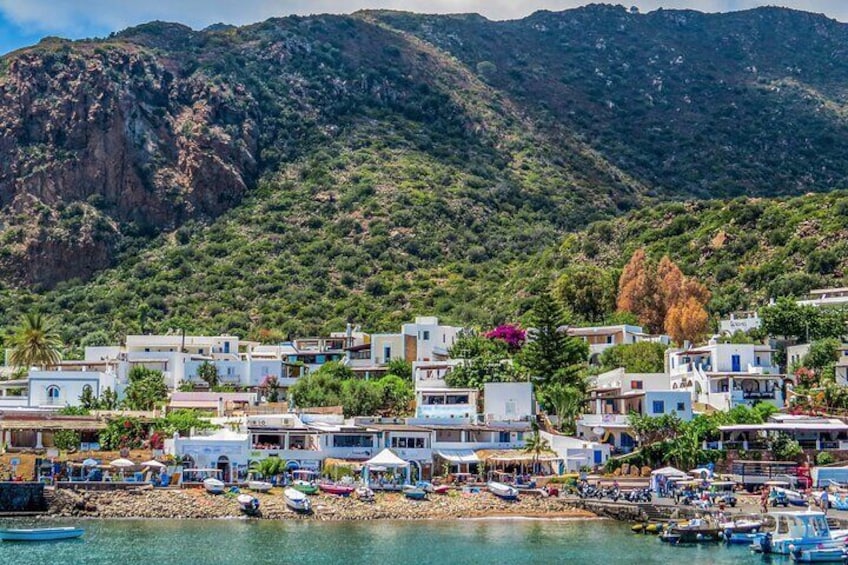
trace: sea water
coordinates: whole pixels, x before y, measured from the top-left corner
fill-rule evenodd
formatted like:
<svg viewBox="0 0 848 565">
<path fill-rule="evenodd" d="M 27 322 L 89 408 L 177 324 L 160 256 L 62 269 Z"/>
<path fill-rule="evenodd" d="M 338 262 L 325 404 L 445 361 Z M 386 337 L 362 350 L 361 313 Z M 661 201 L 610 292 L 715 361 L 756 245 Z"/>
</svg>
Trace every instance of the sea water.
<svg viewBox="0 0 848 565">
<path fill-rule="evenodd" d="M 357 522 L 226 520 L 209 521 L 135 520 L 32 521 L 0 520 L 1 528 L 58 525 L 79 525 L 87 530 L 82 539 L 56 542 L 0 542 L 0 565 L 49 564 L 169 565 L 260 564 L 412 564 L 416 565 L 557 563 L 613 565 L 622 564 L 702 564 L 763 563 L 763 557 L 752 554 L 746 547 L 727 547 L 717 544 L 683 547 L 674 547 L 660 542 L 657 537 L 632 533 L 628 525 L 606 520 L 485 519 L 481 520 L 398 522 L 381 521 Z"/>
</svg>

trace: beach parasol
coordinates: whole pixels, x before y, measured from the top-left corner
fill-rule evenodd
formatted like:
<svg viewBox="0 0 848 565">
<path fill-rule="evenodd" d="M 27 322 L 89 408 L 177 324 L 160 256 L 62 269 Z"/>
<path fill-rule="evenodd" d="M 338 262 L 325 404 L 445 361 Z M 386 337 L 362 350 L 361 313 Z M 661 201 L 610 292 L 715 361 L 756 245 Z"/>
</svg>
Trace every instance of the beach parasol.
<svg viewBox="0 0 848 565">
<path fill-rule="evenodd" d="M 150 460 L 140 464 L 139 466 L 143 467 L 166 468 L 166 465 L 158 461 L 154 460 Z"/>
<path fill-rule="evenodd" d="M 134 467 L 136 464 L 130 460 L 122 458 L 120 458 L 111 462 L 110 465 L 114 467 L 124 468 L 125 467 Z"/>
<path fill-rule="evenodd" d="M 87 467 L 99 466 L 99 463 L 97 460 L 91 458 L 87 458 L 82 462 L 82 466 Z"/>
</svg>

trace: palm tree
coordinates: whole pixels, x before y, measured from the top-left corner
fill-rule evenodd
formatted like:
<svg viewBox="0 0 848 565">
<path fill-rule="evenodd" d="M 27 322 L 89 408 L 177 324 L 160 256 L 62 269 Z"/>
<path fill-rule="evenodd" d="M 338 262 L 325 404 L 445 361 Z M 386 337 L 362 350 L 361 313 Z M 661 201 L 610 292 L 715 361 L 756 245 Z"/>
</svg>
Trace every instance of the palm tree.
<svg viewBox="0 0 848 565">
<path fill-rule="evenodd" d="M 539 457 L 544 453 L 550 451 L 550 443 L 545 439 L 541 437 L 538 426 L 534 421 L 533 424 L 533 435 L 526 439 L 524 450 L 524 452 L 533 454 L 533 472 L 537 473 L 537 466 Z"/>
<path fill-rule="evenodd" d="M 258 475 L 264 479 L 269 479 L 285 472 L 286 462 L 280 458 L 274 457 L 270 457 L 259 461 L 252 461 L 249 467 L 249 471 Z"/>
<path fill-rule="evenodd" d="M 582 390 L 575 386 L 557 383 L 549 386 L 545 396 L 551 404 L 558 417 L 558 425 L 559 431 L 573 434 L 576 430 L 575 422 L 580 417 L 583 412 L 585 396 Z"/>
<path fill-rule="evenodd" d="M 58 364 L 61 360 L 60 350 L 63 344 L 52 321 L 38 313 L 28 313 L 21 317 L 19 325 L 15 329 L 9 343 L 12 347 L 9 360 L 12 365 L 19 367 L 45 366 Z"/>
</svg>

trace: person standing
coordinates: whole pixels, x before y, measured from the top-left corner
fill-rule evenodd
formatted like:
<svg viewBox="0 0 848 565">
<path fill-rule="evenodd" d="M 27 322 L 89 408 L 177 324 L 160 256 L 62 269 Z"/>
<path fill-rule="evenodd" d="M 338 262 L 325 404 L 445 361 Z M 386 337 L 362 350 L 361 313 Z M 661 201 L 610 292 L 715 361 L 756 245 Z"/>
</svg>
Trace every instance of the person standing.
<svg viewBox="0 0 848 565">
<path fill-rule="evenodd" d="M 760 501 L 761 505 L 761 511 L 764 515 L 768 513 L 769 490 L 767 487 L 763 487 L 761 493 Z"/>
</svg>

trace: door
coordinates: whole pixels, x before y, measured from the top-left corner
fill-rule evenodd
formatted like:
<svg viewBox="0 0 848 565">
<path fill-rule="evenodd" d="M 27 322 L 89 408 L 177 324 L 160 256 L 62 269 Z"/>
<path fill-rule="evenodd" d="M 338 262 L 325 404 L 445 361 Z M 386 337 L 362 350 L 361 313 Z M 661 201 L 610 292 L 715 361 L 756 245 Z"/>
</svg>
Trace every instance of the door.
<svg viewBox="0 0 848 565">
<path fill-rule="evenodd" d="M 740 356 L 738 355 L 732 355 L 732 372 L 741 372 L 741 363 Z"/>
<path fill-rule="evenodd" d="M 594 450 L 594 463 L 595 465 L 599 465 L 603 463 L 602 456 L 603 455 L 602 451 L 598 450 Z"/>
</svg>

